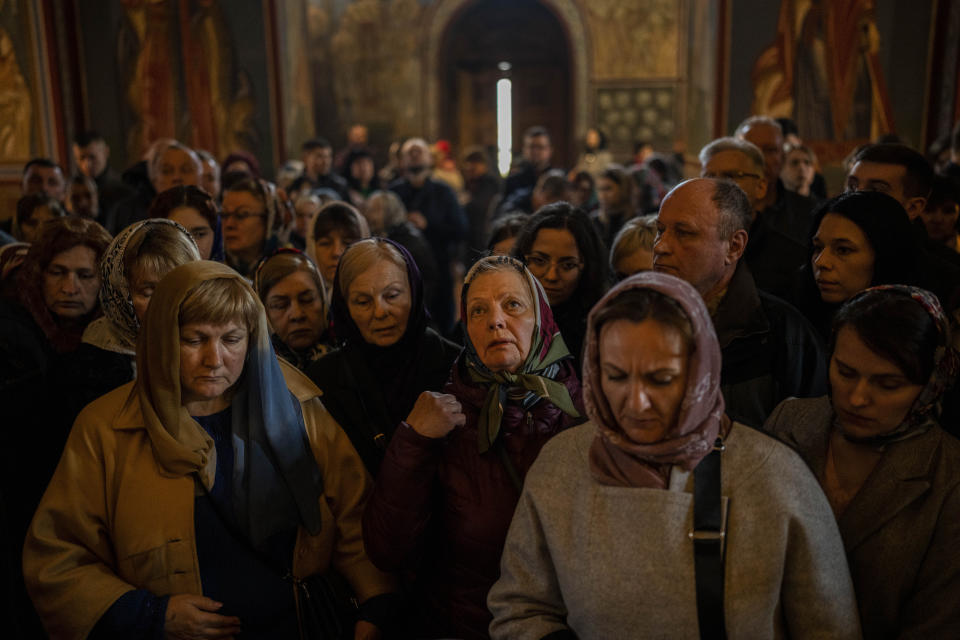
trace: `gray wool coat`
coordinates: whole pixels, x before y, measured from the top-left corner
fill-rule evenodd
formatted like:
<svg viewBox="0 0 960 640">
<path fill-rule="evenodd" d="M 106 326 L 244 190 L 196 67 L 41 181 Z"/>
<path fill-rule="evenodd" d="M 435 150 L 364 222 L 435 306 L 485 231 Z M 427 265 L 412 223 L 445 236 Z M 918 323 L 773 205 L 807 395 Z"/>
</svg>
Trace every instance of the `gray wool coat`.
<svg viewBox="0 0 960 640">
<path fill-rule="evenodd" d="M 699 638 L 692 543 L 688 535 L 692 527 L 692 474 L 673 466 L 667 490 L 604 486 L 592 479 L 587 456 L 597 428 L 591 422 L 553 437 L 528 473 L 501 560 L 501 577 L 489 594 L 488 604 L 495 618 L 489 629 L 494 639 L 539 639 L 553 632 L 570 630 L 579 638 Z M 722 458 L 722 494 L 726 503 L 725 613 L 728 638 L 860 638 L 860 632 L 853 590 L 838 529 L 827 501 L 813 475 L 798 456 L 775 439 L 734 422 Z"/>
<path fill-rule="evenodd" d="M 857 595 L 865 639 L 897 638 L 960 638 L 960 442 L 936 426 L 922 435 L 888 445 L 880 461 L 840 518 L 839 525 Z M 817 478 L 823 478 L 833 411 L 828 397 L 809 399 L 793 399 L 782 402 L 766 422 L 765 429 L 794 447 L 810 466 Z"/>
</svg>

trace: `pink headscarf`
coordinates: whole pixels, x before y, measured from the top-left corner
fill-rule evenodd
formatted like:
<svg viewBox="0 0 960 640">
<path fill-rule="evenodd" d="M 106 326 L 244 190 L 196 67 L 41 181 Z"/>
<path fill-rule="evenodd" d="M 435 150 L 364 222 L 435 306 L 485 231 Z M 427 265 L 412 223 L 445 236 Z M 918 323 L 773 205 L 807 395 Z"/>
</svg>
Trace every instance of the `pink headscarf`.
<svg viewBox="0 0 960 640">
<path fill-rule="evenodd" d="M 594 306 L 588 317 L 583 373 L 584 402 L 588 418 L 597 425 L 597 435 L 591 447 L 589 458 L 592 476 L 603 485 L 657 488 L 666 488 L 669 478 L 670 466 L 677 465 L 688 471 L 694 468 L 711 450 L 724 422 L 724 401 L 720 391 L 721 353 L 711 319 L 699 293 L 685 281 L 670 275 L 648 271 L 629 277 L 613 288 Z M 595 324 L 596 315 L 624 293 L 636 289 L 646 289 L 658 292 L 678 303 L 691 323 L 695 347 L 689 357 L 687 386 L 681 404 L 676 424 L 666 432 L 664 439 L 648 445 L 632 442 L 621 429 L 601 389 L 601 370 L 599 358 L 599 332 Z M 636 345 L 641 350 L 645 345 Z"/>
</svg>

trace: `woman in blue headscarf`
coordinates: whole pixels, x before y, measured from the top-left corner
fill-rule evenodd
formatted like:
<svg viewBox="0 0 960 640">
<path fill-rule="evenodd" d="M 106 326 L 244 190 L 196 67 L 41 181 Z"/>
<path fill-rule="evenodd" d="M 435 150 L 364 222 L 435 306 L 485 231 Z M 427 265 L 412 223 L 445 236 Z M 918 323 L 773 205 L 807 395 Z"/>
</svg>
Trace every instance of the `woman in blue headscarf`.
<svg viewBox="0 0 960 640">
<path fill-rule="evenodd" d="M 392 590 L 389 578 L 371 565 L 361 543 L 360 518 L 370 481 L 348 439 L 322 406 L 316 386 L 273 354 L 264 308 L 242 276 L 222 264 L 200 260 L 175 268 L 158 285 L 142 325 L 137 352 L 138 378 L 90 404 L 77 419 L 59 465 L 31 525 L 24 551 L 24 570 L 28 590 L 49 634 L 54 637 L 203 637 L 210 632 L 254 638 L 296 637 L 301 628 L 297 582 L 335 567 L 363 603 L 355 637 L 375 633 L 381 596 Z"/>
</svg>

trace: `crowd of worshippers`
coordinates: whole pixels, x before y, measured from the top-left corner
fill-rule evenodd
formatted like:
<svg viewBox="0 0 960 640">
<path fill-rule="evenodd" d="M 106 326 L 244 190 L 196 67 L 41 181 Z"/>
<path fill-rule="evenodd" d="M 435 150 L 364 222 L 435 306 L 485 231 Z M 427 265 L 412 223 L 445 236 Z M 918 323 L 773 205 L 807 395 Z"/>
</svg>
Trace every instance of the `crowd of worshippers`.
<svg viewBox="0 0 960 640">
<path fill-rule="evenodd" d="M 381 168 L 361 126 L 351 129 L 343 151 L 314 138 L 268 182 L 255 156 L 237 151 L 221 161 L 173 140 L 156 141 L 139 164 L 116 174 L 104 138 L 91 131 L 75 139 L 75 178 L 47 159 L 28 162 L 7 244 L 0 249 L 0 390 L 6 430 L 0 491 L 7 636 L 69 638 L 477 638 L 752 637 L 831 638 L 960 638 L 960 393 L 954 336 L 960 304 L 960 126 L 936 163 L 897 141 L 864 145 L 848 158 L 843 193 L 829 198 L 814 155 L 789 122 L 756 115 L 699 151 L 700 176 L 684 180 L 676 158 L 639 144 L 633 166 L 615 165 L 599 130 L 589 131 L 584 152 L 573 170 L 555 168 L 549 131 L 529 128 L 511 173 L 501 181 L 484 149 L 467 150 L 458 164 L 449 146 L 412 138 L 394 146 Z"/>
</svg>

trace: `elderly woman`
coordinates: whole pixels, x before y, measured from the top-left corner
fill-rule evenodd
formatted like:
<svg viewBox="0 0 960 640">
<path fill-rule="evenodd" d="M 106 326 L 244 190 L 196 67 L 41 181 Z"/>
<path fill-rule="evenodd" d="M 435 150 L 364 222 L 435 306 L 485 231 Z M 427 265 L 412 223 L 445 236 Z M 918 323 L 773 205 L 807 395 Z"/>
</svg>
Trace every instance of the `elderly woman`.
<svg viewBox="0 0 960 640">
<path fill-rule="evenodd" d="M 868 287 L 881 284 L 916 284 L 918 280 L 919 248 L 915 242 L 909 219 L 901 204 L 890 196 L 879 192 L 862 191 L 843 194 L 822 204 L 814 213 L 814 222 L 812 227 L 810 269 L 802 274 L 801 290 L 797 305 L 826 341 L 829 335 L 832 317 L 842 303 Z"/>
<path fill-rule="evenodd" d="M 376 475 L 391 437 L 401 422 L 407 418 L 421 393 L 440 390 L 447 380 L 452 364 L 460 352 L 459 346 L 443 338 L 429 326 L 422 279 L 413 258 L 401 246 L 386 239 L 375 238 L 358 241 L 344 254 L 335 279 L 331 305 L 331 314 L 336 335 L 342 346 L 311 364 L 306 372 L 323 391 L 325 406 L 347 433 L 371 474 Z"/>
<path fill-rule="evenodd" d="M 252 277 L 253 268 L 263 256 L 268 255 L 280 246 L 282 227 L 289 213 L 287 203 L 279 196 L 276 187 L 271 183 L 261 179 L 246 178 L 239 181 L 224 185 L 221 216 L 227 264 L 246 277 Z"/>
<path fill-rule="evenodd" d="M 610 251 L 610 266 L 618 281 L 642 271 L 647 271 L 653 269 L 653 245 L 657 234 L 656 223 L 657 215 L 646 215 L 628 220 L 614 238 Z"/>
<path fill-rule="evenodd" d="M 111 232 L 116 233 L 133 223 L 148 218 L 147 213 L 153 199 L 156 195 L 176 186 L 185 185 L 199 185 L 202 172 L 201 160 L 192 149 L 173 139 L 159 139 L 152 143 L 145 156 L 143 164 L 130 169 L 125 175 L 145 170 L 147 179 L 139 185 L 135 194 L 117 203 L 112 211 L 107 212 L 104 224 Z"/>
<path fill-rule="evenodd" d="M 75 382 L 64 375 L 63 359 L 78 348 L 83 331 L 100 310 L 97 302 L 100 280 L 96 266 L 110 242 L 110 236 L 100 225 L 89 220 L 70 217 L 45 222 L 39 240 L 31 246 L 16 276 L 16 299 L 0 301 L 0 404 L 3 408 L 3 424 L 7 426 L 3 445 L 0 449 L 0 481 L 5 488 L 6 516 L 0 525 L 14 549 L 13 557 L 19 557 L 26 528 L 60 456 L 67 433 L 61 426 L 67 420 L 59 393 Z M 15 608 L 25 613 L 31 609 L 18 574 L 15 587 L 20 594 Z"/>
<path fill-rule="evenodd" d="M 485 603 L 486 594 L 498 576 L 497 563 L 525 475 L 546 441 L 578 420 L 581 413 L 580 388 L 570 355 L 555 325 L 542 287 L 520 262 L 502 255 L 479 260 L 466 275 L 461 300 L 461 314 L 468 338 L 467 347 L 455 365 L 443 394 L 423 393 L 402 426 L 397 428 L 381 468 L 373 495 L 364 516 L 364 537 L 368 553 L 380 569 L 411 571 L 415 576 L 410 630 L 414 637 L 486 638 L 491 617 Z"/>
<path fill-rule="evenodd" d="M 117 387 L 133 380 L 136 374 L 135 350 L 141 325 L 157 283 L 170 271 L 179 265 L 201 259 L 197 244 L 185 228 L 169 219 L 149 219 L 131 225 L 121 232 L 108 247 L 99 263 L 100 283 L 99 299 L 103 315 L 90 323 L 83 334 L 81 346 L 64 361 L 64 385 L 59 391 L 65 410 L 64 433 L 68 432 L 80 410 L 90 402 Z"/>
<path fill-rule="evenodd" d="M 200 252 L 201 259 L 206 260 L 224 261 L 224 252 L 223 237 L 219 209 L 213 197 L 201 188 L 191 185 L 180 185 L 161 192 L 154 199 L 148 212 L 148 218 L 167 218 L 186 228 L 195 241 Z"/>
<path fill-rule="evenodd" d="M 332 289 L 339 261 L 347 248 L 352 244 L 364 238 L 370 237 L 370 231 L 366 220 L 357 209 L 346 203 L 337 201 L 328 203 L 320 208 L 315 215 L 308 240 L 307 251 L 318 267 L 328 289 Z"/>
<path fill-rule="evenodd" d="M 277 354 L 302 371 L 306 371 L 308 366 L 329 351 L 331 338 L 328 334 L 327 309 L 327 294 L 319 271 L 314 263 L 304 254 L 298 250 L 285 248 L 265 257 L 257 267 L 254 278 L 254 287 L 266 309 L 273 345 Z"/>
<path fill-rule="evenodd" d="M 606 251 L 596 230 L 586 214 L 563 201 L 541 208 L 530 218 L 514 244 L 512 255 L 524 261 L 531 272 L 535 275 L 546 292 L 552 312 L 565 341 L 579 368 L 588 311 L 607 289 L 609 277 Z"/>
<path fill-rule="evenodd" d="M 819 479 L 835 513 L 845 545 L 866 638 L 960 638 L 960 557 L 955 546 L 960 538 L 960 443 L 945 433 L 938 420 L 940 402 L 958 373 L 958 356 L 949 343 L 948 321 L 935 297 L 925 290 L 903 286 L 882 286 L 863 291 L 841 307 L 834 320 L 830 367 L 830 397 L 786 400 L 770 417 L 764 428 L 794 446 Z"/>
<path fill-rule="evenodd" d="M 726 417 L 720 387 L 720 351 L 707 309 L 694 287 L 672 276 L 647 271 L 627 279 L 610 291 L 590 312 L 584 367 L 584 402 L 591 422 L 561 434 L 548 443 L 529 473 L 503 552 L 500 578 L 489 594 L 492 638 L 730 637 L 735 638 L 859 638 L 856 606 L 839 533 L 823 493 L 802 460 L 787 447 Z"/>
<path fill-rule="evenodd" d="M 367 561 L 360 534 L 360 515 L 370 482 L 348 440 L 323 407 L 317 389 L 295 369 L 279 361 L 271 350 L 265 313 L 253 290 L 238 274 L 220 263 L 199 261 L 176 267 L 159 283 L 144 320 L 138 351 L 138 378 L 89 405 L 76 420 L 63 457 L 32 522 L 24 550 L 24 571 L 31 596 L 49 634 L 57 638 L 112 637 L 227 637 L 294 638 L 310 614 L 303 580 L 333 568 L 343 575 L 361 603 L 389 591 L 391 582 Z M 375 630 L 369 622 L 359 621 L 356 638 Z"/>
</svg>

